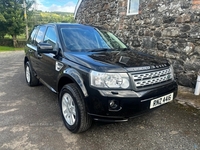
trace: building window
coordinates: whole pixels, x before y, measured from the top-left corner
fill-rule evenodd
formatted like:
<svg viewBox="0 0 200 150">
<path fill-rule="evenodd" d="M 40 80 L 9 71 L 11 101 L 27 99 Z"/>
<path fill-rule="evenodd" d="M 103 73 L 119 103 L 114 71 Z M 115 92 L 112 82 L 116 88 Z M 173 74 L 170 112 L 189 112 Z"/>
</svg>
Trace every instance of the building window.
<svg viewBox="0 0 200 150">
<path fill-rule="evenodd" d="M 127 9 L 127 15 L 133 15 L 138 14 L 139 10 L 139 0 L 128 0 L 128 2 L 127 6 L 128 4 Z"/>
</svg>

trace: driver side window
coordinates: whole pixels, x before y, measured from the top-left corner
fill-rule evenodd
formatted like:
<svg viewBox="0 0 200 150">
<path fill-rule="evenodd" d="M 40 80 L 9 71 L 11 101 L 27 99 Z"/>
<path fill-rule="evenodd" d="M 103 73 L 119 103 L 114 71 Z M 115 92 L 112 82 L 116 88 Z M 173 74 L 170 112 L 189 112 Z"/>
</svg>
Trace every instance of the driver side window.
<svg viewBox="0 0 200 150">
<path fill-rule="evenodd" d="M 54 49 L 55 46 L 57 41 L 57 37 L 55 29 L 52 27 L 48 27 L 44 40 L 44 43 L 47 43 L 53 46 Z"/>
</svg>

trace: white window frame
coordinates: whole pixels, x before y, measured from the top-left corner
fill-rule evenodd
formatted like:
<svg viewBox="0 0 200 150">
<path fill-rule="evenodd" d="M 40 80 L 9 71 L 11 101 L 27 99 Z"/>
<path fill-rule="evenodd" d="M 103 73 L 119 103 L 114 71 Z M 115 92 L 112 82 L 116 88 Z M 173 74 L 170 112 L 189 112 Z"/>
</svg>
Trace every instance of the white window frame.
<svg viewBox="0 0 200 150">
<path fill-rule="evenodd" d="M 82 0 L 78 0 L 78 2 L 75 8 L 74 15 L 74 19 L 76 19 L 76 16 L 79 8 L 82 2 Z"/>
<path fill-rule="evenodd" d="M 135 15 L 139 13 L 139 0 L 128 0 L 127 9 L 127 15 Z M 135 3 L 136 5 L 131 8 L 131 2 Z M 133 9 L 133 12 L 131 12 L 131 9 Z M 133 8 L 134 7 L 136 8 Z"/>
</svg>

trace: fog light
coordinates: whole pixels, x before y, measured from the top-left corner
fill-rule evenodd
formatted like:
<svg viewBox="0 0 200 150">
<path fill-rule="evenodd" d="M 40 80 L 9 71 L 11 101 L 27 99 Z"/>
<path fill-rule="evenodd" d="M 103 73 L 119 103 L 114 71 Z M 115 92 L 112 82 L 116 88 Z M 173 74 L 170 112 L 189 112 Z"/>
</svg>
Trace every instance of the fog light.
<svg viewBox="0 0 200 150">
<path fill-rule="evenodd" d="M 118 106 L 118 102 L 115 100 L 110 100 L 109 103 L 111 109 L 116 109 Z"/>
</svg>

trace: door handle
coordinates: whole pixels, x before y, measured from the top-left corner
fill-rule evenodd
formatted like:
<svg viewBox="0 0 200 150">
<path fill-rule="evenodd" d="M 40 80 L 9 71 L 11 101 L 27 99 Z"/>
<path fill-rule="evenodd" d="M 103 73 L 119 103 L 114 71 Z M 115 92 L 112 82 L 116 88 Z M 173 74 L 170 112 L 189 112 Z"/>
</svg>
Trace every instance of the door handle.
<svg viewBox="0 0 200 150">
<path fill-rule="evenodd" d="M 42 55 L 36 51 L 34 54 L 35 56 L 35 58 L 41 59 L 42 57 Z"/>
</svg>

